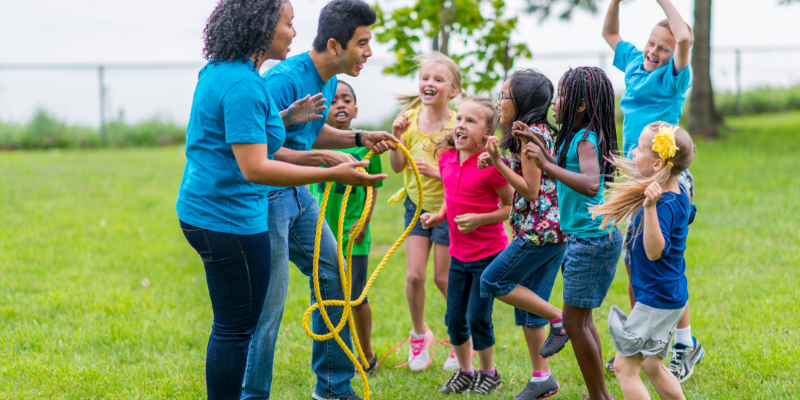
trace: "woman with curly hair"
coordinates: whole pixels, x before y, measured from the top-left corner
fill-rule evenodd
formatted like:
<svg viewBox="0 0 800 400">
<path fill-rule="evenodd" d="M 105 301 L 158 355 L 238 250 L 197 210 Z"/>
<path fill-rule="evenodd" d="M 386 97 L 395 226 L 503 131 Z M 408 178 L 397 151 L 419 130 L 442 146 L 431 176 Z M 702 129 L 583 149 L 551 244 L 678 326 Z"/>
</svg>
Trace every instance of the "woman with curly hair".
<svg viewBox="0 0 800 400">
<path fill-rule="evenodd" d="M 290 186 L 331 181 L 337 181 L 359 186 L 371 185 L 383 179 L 386 175 L 368 175 L 358 172 L 355 168 L 367 166 L 367 162 L 352 162 L 325 169 L 299 166 L 274 160 L 272 155 L 284 144 L 286 126 L 321 119 L 324 108 L 321 95 L 304 97 L 280 112 L 257 71 L 266 59 L 285 59 L 296 30 L 292 27 L 293 11 L 289 1 L 273 0 L 222 0 L 209 18 L 205 31 L 205 56 L 210 62 L 199 72 L 186 139 L 186 164 L 176 203 L 176 209 L 184 235 L 203 260 L 214 317 L 214 321 L 207 349 L 206 378 L 209 399 L 239 399 L 245 370 L 249 344 L 258 322 L 269 284 L 271 264 L 271 248 L 267 222 L 269 185 Z"/>
</svg>

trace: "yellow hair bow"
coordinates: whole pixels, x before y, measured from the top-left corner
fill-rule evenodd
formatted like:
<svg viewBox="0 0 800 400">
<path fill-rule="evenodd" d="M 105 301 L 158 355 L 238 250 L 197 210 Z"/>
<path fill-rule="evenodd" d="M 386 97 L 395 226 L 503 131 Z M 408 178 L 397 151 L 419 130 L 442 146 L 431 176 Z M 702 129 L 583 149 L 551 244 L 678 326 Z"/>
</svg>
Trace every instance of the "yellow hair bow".
<svg viewBox="0 0 800 400">
<path fill-rule="evenodd" d="M 662 126 L 654 137 L 652 150 L 658 153 L 661 158 L 671 166 L 674 166 L 672 162 L 667 161 L 669 158 L 674 157 L 678 148 L 675 143 L 675 132 L 679 129 L 676 127 Z"/>
</svg>

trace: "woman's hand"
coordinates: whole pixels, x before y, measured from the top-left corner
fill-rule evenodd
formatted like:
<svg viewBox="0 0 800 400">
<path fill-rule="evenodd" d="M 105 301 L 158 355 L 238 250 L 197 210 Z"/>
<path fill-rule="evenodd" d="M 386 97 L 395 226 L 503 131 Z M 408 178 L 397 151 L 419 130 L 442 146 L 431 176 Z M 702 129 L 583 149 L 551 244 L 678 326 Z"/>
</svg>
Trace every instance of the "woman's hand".
<svg viewBox="0 0 800 400">
<path fill-rule="evenodd" d="M 394 150 L 398 147 L 394 144 L 399 142 L 396 137 L 386 132 L 378 132 L 362 131 L 362 144 L 370 150 L 374 151 L 375 154 L 381 154 L 389 150 Z"/>
<path fill-rule="evenodd" d="M 399 138 L 407 129 L 410 124 L 409 119 L 405 114 L 400 114 L 394 121 L 392 125 L 392 133 L 394 136 Z"/>
<path fill-rule="evenodd" d="M 425 213 L 420 216 L 420 221 L 424 229 L 429 229 L 433 227 L 439 226 L 444 220 L 440 213 Z"/>
<path fill-rule="evenodd" d="M 369 221 L 365 221 L 365 222 L 358 234 L 355 238 L 352 238 L 352 234 L 357 226 L 359 221 L 356 221 L 352 226 L 349 231 L 349 236 L 354 240 L 356 244 L 361 244 L 364 240 L 366 235 L 367 227 L 369 223 Z"/>
<path fill-rule="evenodd" d="M 643 208 L 651 208 L 655 206 L 660 198 L 662 194 L 662 189 L 661 185 L 657 182 L 653 182 L 645 189 L 644 193 L 645 199 L 643 202 Z"/>
<path fill-rule="evenodd" d="M 490 154 L 487 152 L 479 155 L 477 163 L 477 167 L 480 169 L 488 168 L 490 166 L 494 166 L 494 163 L 492 159 Z M 488 147 L 488 142 L 487 145 Z"/>
<path fill-rule="evenodd" d="M 431 166 L 425 159 L 419 158 L 413 158 L 414 161 L 420 174 L 427 177 L 436 179 L 440 179 L 438 168 Z M 407 167 L 409 171 L 414 171 L 410 163 L 409 163 Z"/>
<path fill-rule="evenodd" d="M 369 165 L 369 161 L 359 161 L 357 162 L 349 162 L 340 164 L 330 168 L 330 171 L 333 175 L 334 181 L 353 186 L 372 186 L 376 183 L 381 181 L 387 177 L 387 174 L 368 175 L 357 170 L 357 168 L 365 168 Z"/>
<path fill-rule="evenodd" d="M 296 124 L 303 124 L 311 121 L 318 120 L 323 118 L 322 112 L 328 107 L 325 104 L 326 100 L 321 92 L 313 96 L 308 95 L 304 98 L 296 101 L 280 113 L 285 126 Z"/>
<path fill-rule="evenodd" d="M 463 233 L 467 234 L 472 232 L 476 229 L 482 225 L 479 214 L 468 213 L 457 216 L 454 220 L 458 225 L 459 230 Z"/>
<path fill-rule="evenodd" d="M 322 165 L 329 168 L 334 167 L 343 163 L 353 162 L 357 161 L 353 156 L 347 153 L 337 151 L 323 150 L 317 151 L 321 154 L 322 158 Z"/>
</svg>

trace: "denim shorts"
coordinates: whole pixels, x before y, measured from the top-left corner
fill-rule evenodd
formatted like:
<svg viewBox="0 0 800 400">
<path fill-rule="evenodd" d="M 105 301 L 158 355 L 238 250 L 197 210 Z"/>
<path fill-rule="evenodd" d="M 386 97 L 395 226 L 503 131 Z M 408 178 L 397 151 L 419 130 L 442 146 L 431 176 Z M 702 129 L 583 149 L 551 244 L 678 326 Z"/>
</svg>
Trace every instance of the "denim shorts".
<svg viewBox="0 0 800 400">
<path fill-rule="evenodd" d="M 567 243 L 546 243 L 540 246 L 516 236 L 511 242 L 486 269 L 482 275 L 480 285 L 482 297 L 496 298 L 508 294 L 520 285 L 530 290 L 544 300 L 549 301 L 554 282 L 564 258 Z M 515 308 L 515 322 L 517 326 L 523 326 L 529 328 L 538 328 L 548 325 L 549 321 L 539 316 L 520 309 Z"/>
<path fill-rule="evenodd" d="M 614 277 L 622 248 L 623 238 L 621 233 L 615 230 L 611 236 L 606 235 L 595 238 L 585 238 L 568 235 L 568 245 L 562 269 L 562 274 L 564 283 L 563 296 L 564 303 L 573 307 L 592 309 L 600 307 L 606 296 Z"/>
<path fill-rule="evenodd" d="M 450 246 L 449 233 L 449 226 L 446 221 L 439 225 L 439 226 L 428 229 L 424 229 L 421 222 L 418 218 L 410 234 L 409 235 L 426 237 L 433 243 L 446 246 Z M 407 195 L 404 204 L 406 210 L 404 215 L 406 227 L 410 225 L 417 209 L 417 205 L 412 202 Z M 423 209 L 420 214 L 421 215 L 432 211 L 430 211 Z M 439 212 L 437 210 L 433 212 Z"/>
<path fill-rule="evenodd" d="M 629 242 L 631 239 L 633 234 L 632 229 L 633 213 L 627 218 L 626 227 L 625 239 L 622 251 L 622 256 L 624 264 L 630 267 L 631 258 L 629 246 Z M 694 192 L 693 177 L 688 169 L 681 172 L 678 178 L 678 183 L 686 187 L 689 193 L 690 202 L 694 203 Z"/>
</svg>

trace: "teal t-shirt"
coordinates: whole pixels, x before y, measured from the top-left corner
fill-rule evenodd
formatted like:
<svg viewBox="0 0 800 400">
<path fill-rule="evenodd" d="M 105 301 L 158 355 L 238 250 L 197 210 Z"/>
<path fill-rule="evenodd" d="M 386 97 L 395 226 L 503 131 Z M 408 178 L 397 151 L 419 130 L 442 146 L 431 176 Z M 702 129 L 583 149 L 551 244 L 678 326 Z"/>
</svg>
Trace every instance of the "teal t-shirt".
<svg viewBox="0 0 800 400">
<path fill-rule="evenodd" d="M 678 74 L 674 75 L 674 57 L 669 64 L 650 72 L 643 69 L 643 53 L 637 49 L 630 42 L 621 41 L 617 44 L 613 65 L 624 72 L 626 89 L 622 96 L 620 106 L 624 116 L 623 125 L 623 150 L 625 158 L 632 158 L 631 151 L 638 146 L 639 137 L 644 128 L 651 123 L 661 121 L 677 126 L 682 112 L 682 108 L 686 100 L 686 94 L 691 84 L 691 73 L 688 66 Z"/>
<path fill-rule="evenodd" d="M 345 216 L 342 245 L 345 252 L 349 237 L 349 229 L 360 219 L 366 200 L 366 187 L 353 187 L 348 199 L 347 210 Z M 329 195 L 325 216 L 326 221 L 336 237 L 340 211 L 346 188 L 345 184 L 335 182 Z M 369 224 L 366 228 L 365 237 L 361 244 L 355 243 L 353 249 L 353 255 L 369 255 L 371 243 L 371 232 Z M 370 163 L 366 168 L 367 174 L 379 174 L 383 172 L 380 155 L 373 155 L 370 159 Z M 336 150 L 350 154 L 358 160 L 362 160 L 370 150 L 364 147 L 355 147 L 355 148 Z M 320 205 L 325 189 L 327 183 L 311 184 L 309 188 Z M 378 188 L 384 185 L 382 181 L 375 184 L 372 188 Z"/>
<path fill-rule="evenodd" d="M 561 218 L 560 223 L 561 229 L 564 233 L 584 238 L 593 238 L 608 235 L 608 231 L 600 230 L 601 218 L 593 221 L 588 209 L 589 205 L 603 204 L 604 178 L 602 173 L 599 177 L 600 181 L 599 192 L 593 197 L 588 197 L 579 193 L 558 181 L 557 186 L 560 214 Z M 596 134 L 590 130 L 587 136 L 584 128 L 576 134 L 568 147 L 566 157 L 566 169 L 571 172 L 580 173 L 580 165 L 577 150 L 579 142 L 585 140 L 595 144 L 598 161 L 600 160 L 597 148 L 597 141 Z M 560 154 L 565 149 L 563 144 L 557 153 Z"/>
<path fill-rule="evenodd" d="M 209 63 L 200 71 L 192 105 L 190 118 L 186 132 L 186 163 L 176 202 L 176 210 L 180 220 L 200 228 L 231 234 L 248 235 L 266 232 L 268 228 L 268 186 L 249 182 L 244 178 L 233 154 L 231 143 L 267 143 L 269 160 L 283 144 L 286 132 L 279 111 L 253 62 L 236 60 L 231 62 Z"/>
</svg>

